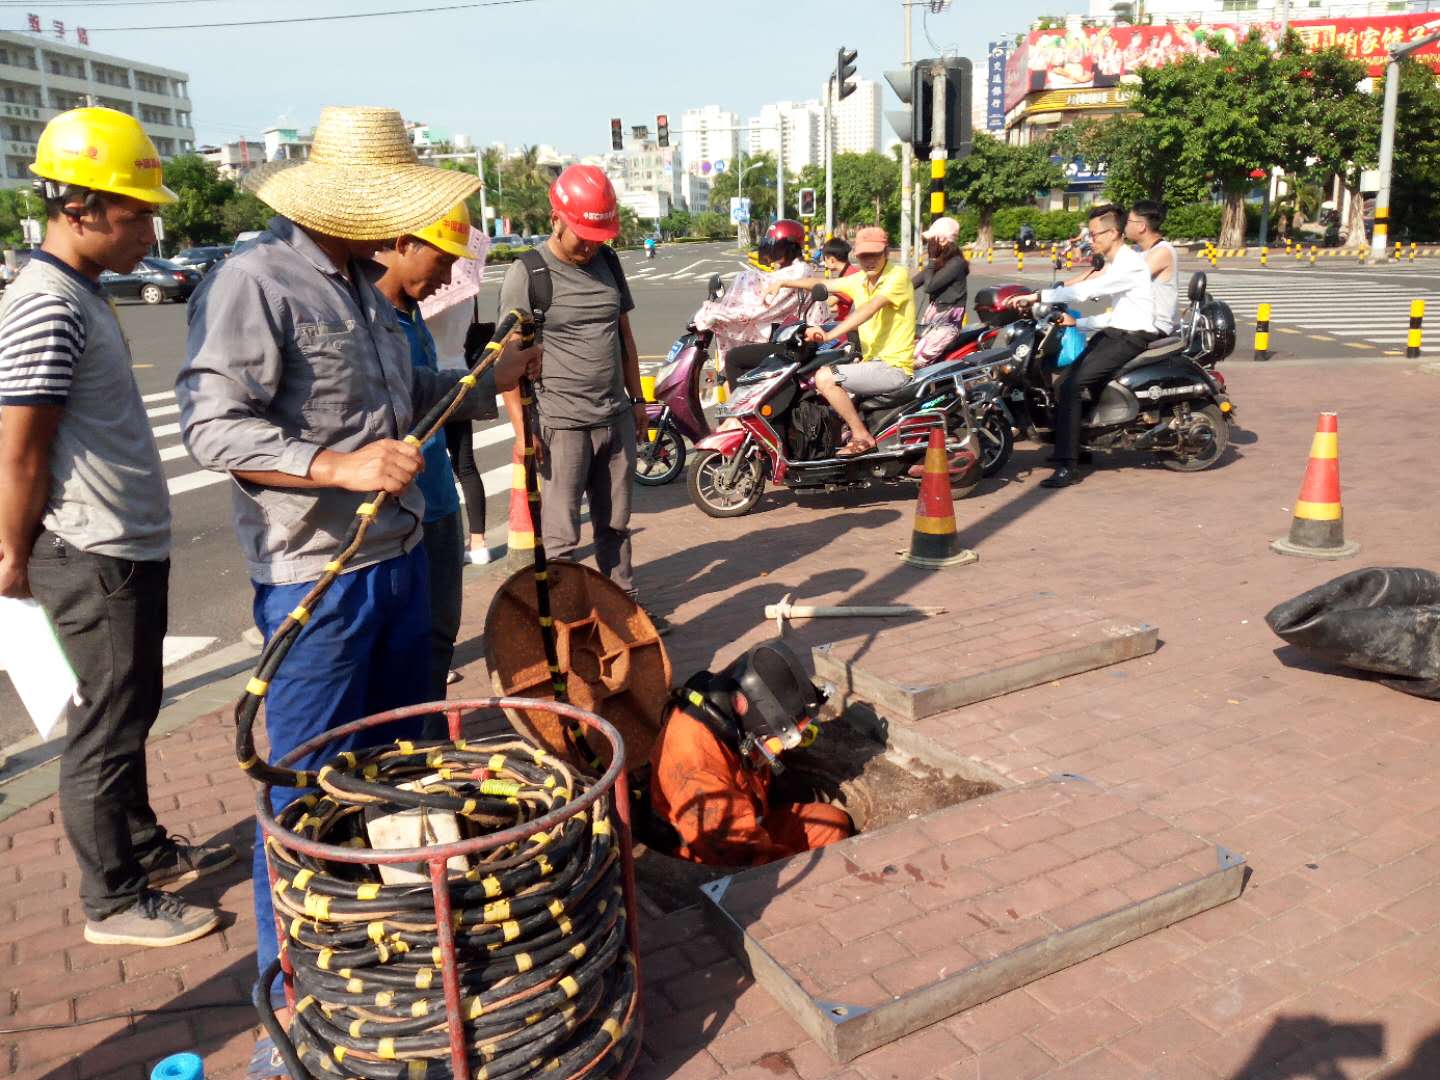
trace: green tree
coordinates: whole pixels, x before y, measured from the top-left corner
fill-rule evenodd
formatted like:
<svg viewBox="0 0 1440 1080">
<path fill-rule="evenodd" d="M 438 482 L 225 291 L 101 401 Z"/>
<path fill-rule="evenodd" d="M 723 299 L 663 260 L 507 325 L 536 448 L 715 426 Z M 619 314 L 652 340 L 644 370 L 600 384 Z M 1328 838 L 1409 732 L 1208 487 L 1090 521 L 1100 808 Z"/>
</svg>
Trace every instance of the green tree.
<svg viewBox="0 0 1440 1080">
<path fill-rule="evenodd" d="M 221 177 L 216 166 L 195 153 L 172 158 L 164 167 L 165 182 L 178 196 L 177 201 L 160 209 L 168 248 L 214 244 L 233 240 L 233 234 L 225 235 L 224 208 L 240 194 L 234 183 Z"/>
<path fill-rule="evenodd" d="M 1307 174 L 1327 186 L 1331 175 L 1340 175 L 1351 196 L 1349 221 L 1340 223 L 1348 244 L 1359 246 L 1365 243 L 1364 206 L 1360 191 L 1361 170 L 1375 166 L 1377 160 L 1380 105 L 1379 96 L 1360 92 L 1357 87 L 1368 75 L 1365 63 L 1349 60 L 1340 48 L 1332 48 L 1312 55 L 1301 63 L 1298 85 L 1303 94 L 1302 109 L 1287 131 L 1298 142 L 1283 155 L 1290 161 L 1311 163 Z"/>
<path fill-rule="evenodd" d="M 0 247 L 18 249 L 24 246 L 22 220 L 26 217 L 33 217 L 43 221 L 44 214 L 40 199 L 26 189 L 0 189 Z"/>
<path fill-rule="evenodd" d="M 768 222 L 774 215 L 776 208 L 775 189 L 776 169 L 774 157 L 769 152 L 752 155 L 742 151 L 731 169 L 717 177 L 712 183 L 710 195 L 711 205 L 728 211 L 730 198 L 743 195 L 751 200 L 751 220 L 756 223 Z M 739 175 L 742 164 L 744 169 L 743 193 L 739 188 Z"/>
<path fill-rule="evenodd" d="M 1064 183 L 1064 170 L 1050 158 L 1052 147 L 1047 141 L 1020 147 L 1005 143 L 990 135 L 976 132 L 970 156 L 948 164 L 945 184 L 948 196 L 957 205 L 973 207 L 979 214 L 976 246 L 985 248 L 994 244 L 993 215 L 1001 207 L 1031 202 L 1037 194 Z"/>
<path fill-rule="evenodd" d="M 1297 130 L 1309 115 L 1309 92 L 1298 75 L 1309 58 L 1301 53 L 1299 38 L 1292 34 L 1279 53 L 1272 54 L 1257 32 L 1236 47 L 1212 38 L 1213 58 L 1187 57 L 1175 64 L 1143 70 L 1135 104 L 1147 145 L 1173 163 L 1179 182 L 1218 189 L 1223 201 L 1220 247 L 1237 247 L 1244 244 L 1244 199 L 1255 183 L 1251 173 L 1274 166 L 1303 167 L 1303 158 L 1297 158 L 1304 138 Z"/>
<path fill-rule="evenodd" d="M 722 239 L 733 236 L 734 228 L 730 223 L 728 215 L 715 211 L 708 211 L 695 216 L 692 225 L 692 235 L 712 239 Z"/>
<path fill-rule="evenodd" d="M 1391 239 L 1431 239 L 1440 237 L 1440 206 L 1434 194 L 1440 189 L 1440 88 L 1436 84 L 1434 72 L 1423 63 L 1408 58 L 1402 62 L 1397 109 L 1397 133 L 1391 191 Z M 1372 136 L 1378 147 L 1378 129 Z"/>
<path fill-rule="evenodd" d="M 900 184 L 900 166 L 893 156 L 876 152 L 861 154 L 837 153 L 832 161 L 835 188 L 834 213 L 838 233 L 848 233 L 861 226 L 878 224 L 898 236 Z M 826 198 L 825 174 L 823 164 L 803 168 L 796 182 L 798 187 L 815 187 L 817 195 L 817 206 L 822 216 Z"/>
<path fill-rule="evenodd" d="M 658 222 L 660 229 L 665 236 L 672 237 L 689 236 L 692 223 L 692 215 L 687 211 L 679 208 L 673 210 Z"/>
<path fill-rule="evenodd" d="M 620 227 L 620 231 L 616 241 L 616 246 L 633 246 L 641 242 L 644 236 L 652 232 L 651 226 L 640 219 L 634 210 L 622 204 L 618 208 Z"/>
</svg>

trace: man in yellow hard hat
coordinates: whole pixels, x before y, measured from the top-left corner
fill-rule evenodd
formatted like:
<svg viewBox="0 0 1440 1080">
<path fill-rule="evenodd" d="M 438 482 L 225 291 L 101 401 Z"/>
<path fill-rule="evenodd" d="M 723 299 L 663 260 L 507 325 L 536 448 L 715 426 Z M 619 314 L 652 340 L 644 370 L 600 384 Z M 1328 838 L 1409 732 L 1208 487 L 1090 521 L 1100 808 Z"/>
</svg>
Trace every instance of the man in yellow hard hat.
<svg viewBox="0 0 1440 1080">
<path fill-rule="evenodd" d="M 62 820 L 79 865 L 86 940 L 98 944 L 177 946 L 215 929 L 219 913 L 155 889 L 161 883 L 193 880 L 235 860 L 232 847 L 178 842 L 158 823 L 148 797 L 144 744 L 161 704 L 170 550 L 170 514 L 166 481 L 121 327 L 98 282 L 104 269 L 128 274 L 153 247 L 155 210 L 177 199 L 163 184 L 159 153 L 139 123 L 127 114 L 104 108 L 81 108 L 61 114 L 45 126 L 32 168 L 47 217 L 45 240 L 0 301 L 0 596 L 36 599 L 50 617 L 79 685 L 68 711 L 59 789 Z"/>
<path fill-rule="evenodd" d="M 425 500 L 423 541 L 429 565 L 431 617 L 431 700 L 444 699 L 460 623 L 462 576 L 467 539 L 444 433 L 440 433 L 423 446 L 424 469 L 415 482 Z M 391 304 L 408 341 L 411 362 L 417 370 L 439 372 L 439 361 L 435 341 L 422 316 L 419 304 L 449 282 L 456 260 L 475 258 L 470 248 L 471 221 L 464 202 L 460 202 L 433 224 L 401 237 L 375 255 L 374 285 Z"/>
</svg>

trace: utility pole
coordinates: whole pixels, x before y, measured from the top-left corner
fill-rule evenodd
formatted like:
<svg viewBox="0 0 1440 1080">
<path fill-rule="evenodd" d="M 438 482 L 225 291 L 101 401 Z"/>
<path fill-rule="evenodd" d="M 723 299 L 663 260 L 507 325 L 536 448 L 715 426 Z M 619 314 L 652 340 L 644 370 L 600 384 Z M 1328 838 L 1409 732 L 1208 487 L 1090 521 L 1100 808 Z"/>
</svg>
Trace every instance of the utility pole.
<svg viewBox="0 0 1440 1080">
<path fill-rule="evenodd" d="M 1371 247 L 1371 257 L 1382 262 L 1386 254 L 1389 226 L 1390 192 L 1392 181 L 1395 132 L 1397 119 L 1400 61 L 1415 51 L 1440 39 L 1440 31 L 1415 40 L 1401 47 L 1392 46 L 1389 51 L 1390 60 L 1387 64 L 1379 163 L 1379 187 L 1376 198 L 1375 216 Z"/>
<path fill-rule="evenodd" d="M 912 205 L 912 187 L 913 149 L 908 140 L 902 140 L 901 165 L 901 239 L 900 262 L 908 269 L 911 265 L 911 236 L 917 216 Z M 909 0 L 901 0 L 903 15 L 903 67 L 907 71 L 912 67 L 911 18 L 911 5 Z"/>
<path fill-rule="evenodd" d="M 931 177 L 931 198 L 930 213 L 932 221 L 944 214 L 944 191 L 945 163 L 948 156 L 945 134 L 947 130 L 946 102 L 947 76 L 944 64 L 937 62 L 933 68 L 933 122 L 932 126 L 938 137 L 934 139 L 930 155 Z"/>
<path fill-rule="evenodd" d="M 776 166 L 776 221 L 785 217 L 785 188 L 784 184 L 785 162 L 785 116 L 781 114 L 778 118 L 778 146 Z"/>
<path fill-rule="evenodd" d="M 833 150 L 833 113 L 832 102 L 834 90 L 834 76 L 827 80 L 824 105 L 824 119 L 825 202 L 826 241 L 834 236 Z"/>
</svg>

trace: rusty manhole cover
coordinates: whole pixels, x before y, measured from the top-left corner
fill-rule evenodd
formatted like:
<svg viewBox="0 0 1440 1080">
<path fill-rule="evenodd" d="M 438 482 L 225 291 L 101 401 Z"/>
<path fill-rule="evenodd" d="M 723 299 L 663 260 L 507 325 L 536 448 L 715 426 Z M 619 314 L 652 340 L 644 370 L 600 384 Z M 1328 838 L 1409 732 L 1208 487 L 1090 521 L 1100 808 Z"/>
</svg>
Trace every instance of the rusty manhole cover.
<svg viewBox="0 0 1440 1080">
<path fill-rule="evenodd" d="M 557 560 L 548 562 L 551 607 L 556 633 L 559 664 L 565 675 L 570 703 L 606 718 L 620 731 L 626 747 L 627 767 L 632 769 L 645 764 L 662 722 L 671 684 L 670 661 L 647 614 L 627 595 L 602 574 L 580 564 Z M 486 659 L 494 689 L 498 694 L 549 699 L 553 696 L 538 624 L 533 570 L 527 567 L 512 574 L 497 592 L 488 611 L 485 626 Z M 535 710 L 505 710 L 515 730 L 559 756 L 567 752 L 560 718 Z M 609 750 L 595 745 L 608 765 Z"/>
</svg>

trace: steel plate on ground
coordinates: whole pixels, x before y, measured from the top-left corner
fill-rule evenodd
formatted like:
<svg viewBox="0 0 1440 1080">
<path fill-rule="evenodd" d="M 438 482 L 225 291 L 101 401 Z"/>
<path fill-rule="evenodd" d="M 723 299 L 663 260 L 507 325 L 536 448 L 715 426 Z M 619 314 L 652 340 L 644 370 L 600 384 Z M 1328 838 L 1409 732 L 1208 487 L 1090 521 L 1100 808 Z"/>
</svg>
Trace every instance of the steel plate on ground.
<svg viewBox="0 0 1440 1080">
<path fill-rule="evenodd" d="M 645 764 L 662 722 L 672 680 L 669 659 L 651 621 L 640 606 L 602 574 L 579 564 L 554 559 L 547 566 L 559 664 L 565 677 L 570 703 L 604 717 L 620 731 L 625 743 L 628 769 Z M 486 659 L 494 689 L 499 694 L 550 699 L 553 694 L 538 623 L 534 574 L 529 566 L 512 574 L 497 591 L 487 614 L 485 626 Z M 515 729 L 559 756 L 567 754 L 565 736 L 557 716 L 534 710 L 506 710 Z M 608 765 L 608 747 L 601 755 Z"/>
</svg>

